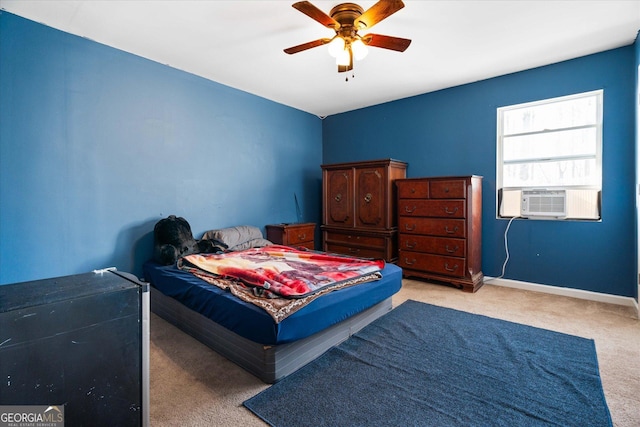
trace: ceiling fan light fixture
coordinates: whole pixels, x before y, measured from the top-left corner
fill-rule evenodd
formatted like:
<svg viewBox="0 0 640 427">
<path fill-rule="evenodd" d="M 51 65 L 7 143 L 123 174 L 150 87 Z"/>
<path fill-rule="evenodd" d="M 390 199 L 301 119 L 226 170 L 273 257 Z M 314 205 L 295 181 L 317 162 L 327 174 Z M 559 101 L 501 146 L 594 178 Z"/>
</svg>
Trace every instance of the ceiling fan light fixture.
<svg viewBox="0 0 640 427">
<path fill-rule="evenodd" d="M 331 38 L 322 38 L 285 49 L 285 53 L 292 54 L 323 45 L 327 45 L 329 54 L 336 59 L 339 74 L 353 70 L 353 60 L 362 60 L 368 55 L 368 47 L 381 48 L 400 52 L 404 52 L 412 40 L 398 37 L 370 33 L 363 37 L 358 34 L 359 30 L 369 30 L 376 24 L 392 15 L 405 6 L 402 0 L 379 0 L 366 10 L 354 3 L 341 3 L 333 7 L 328 15 L 308 1 L 298 1 L 291 6 L 322 25 L 335 31 L 335 35 Z"/>
<path fill-rule="evenodd" d="M 355 60 L 360 60 L 364 59 L 367 55 L 368 54 L 368 50 L 365 44 L 364 43 L 361 39 L 357 39 L 351 43 L 351 47 L 353 54 Z"/>
<path fill-rule="evenodd" d="M 351 58 L 349 48 L 345 49 L 343 49 L 336 57 L 336 64 L 340 66 L 347 66 L 350 64 Z"/>
<path fill-rule="evenodd" d="M 335 36 L 328 45 L 328 49 L 329 53 L 332 57 L 337 58 L 345 49 L 345 43 L 344 39 L 338 36 Z"/>
</svg>

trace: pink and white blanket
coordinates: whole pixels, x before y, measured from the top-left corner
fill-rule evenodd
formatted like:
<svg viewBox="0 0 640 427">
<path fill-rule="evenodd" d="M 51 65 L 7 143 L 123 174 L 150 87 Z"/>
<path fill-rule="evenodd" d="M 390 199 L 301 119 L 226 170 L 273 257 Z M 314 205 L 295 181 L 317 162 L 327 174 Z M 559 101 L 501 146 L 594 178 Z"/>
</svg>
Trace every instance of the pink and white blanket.
<svg viewBox="0 0 640 427">
<path fill-rule="evenodd" d="M 347 283 L 363 276 L 369 277 L 376 272 L 373 280 L 382 276 L 378 273 L 385 267 L 385 261 L 345 257 L 323 253 L 299 250 L 286 246 L 275 245 L 219 254 L 197 254 L 186 256 L 180 260 L 178 267 L 199 276 L 211 274 L 219 278 L 234 279 L 253 289 L 254 296 L 276 298 L 280 297 L 289 299 L 302 298 L 342 283 Z"/>
</svg>

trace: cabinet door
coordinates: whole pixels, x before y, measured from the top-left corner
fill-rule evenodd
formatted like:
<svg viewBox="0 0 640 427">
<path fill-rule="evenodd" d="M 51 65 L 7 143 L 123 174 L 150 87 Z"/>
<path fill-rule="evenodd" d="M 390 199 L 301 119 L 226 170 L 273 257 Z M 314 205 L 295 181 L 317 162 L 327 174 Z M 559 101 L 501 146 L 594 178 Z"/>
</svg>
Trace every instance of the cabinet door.
<svg viewBox="0 0 640 427">
<path fill-rule="evenodd" d="M 325 201 L 325 224 L 330 225 L 341 225 L 348 226 L 353 225 L 353 171 L 351 168 L 342 170 L 327 170 L 325 176 L 326 180 Z"/>
<path fill-rule="evenodd" d="M 374 168 L 356 169 L 356 227 L 362 227 L 377 228 L 384 227 L 385 222 L 386 196 L 386 176 L 384 167 Z"/>
</svg>

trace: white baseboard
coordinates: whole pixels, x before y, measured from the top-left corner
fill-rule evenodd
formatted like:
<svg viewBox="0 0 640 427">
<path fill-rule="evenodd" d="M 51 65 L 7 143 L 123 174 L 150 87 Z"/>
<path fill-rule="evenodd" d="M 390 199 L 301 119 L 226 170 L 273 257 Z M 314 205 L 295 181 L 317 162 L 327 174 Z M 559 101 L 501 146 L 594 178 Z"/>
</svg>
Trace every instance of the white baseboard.
<svg viewBox="0 0 640 427">
<path fill-rule="evenodd" d="M 500 278 L 484 277 L 484 283 L 499 286 L 552 294 L 593 301 L 625 306 L 634 308 L 637 316 L 640 317 L 640 309 L 637 301 L 632 297 L 626 297 L 589 291 L 563 287 L 553 286 Z"/>
</svg>

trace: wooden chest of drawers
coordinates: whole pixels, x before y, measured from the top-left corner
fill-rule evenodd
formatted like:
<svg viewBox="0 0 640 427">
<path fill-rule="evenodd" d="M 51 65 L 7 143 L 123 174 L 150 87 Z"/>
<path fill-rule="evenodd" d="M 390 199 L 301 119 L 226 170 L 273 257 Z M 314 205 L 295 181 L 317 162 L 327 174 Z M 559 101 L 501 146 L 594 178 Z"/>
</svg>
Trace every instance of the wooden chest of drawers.
<svg viewBox="0 0 640 427">
<path fill-rule="evenodd" d="M 406 277 L 418 277 L 452 284 L 466 291 L 475 292 L 483 283 L 483 275 L 481 268 L 482 177 L 477 176 L 462 177 L 414 178 L 396 180 L 398 204 L 399 258 L 398 263 Z"/>
<path fill-rule="evenodd" d="M 291 246 L 299 246 L 314 250 L 315 248 L 315 241 L 314 239 L 316 223 L 283 223 L 279 224 L 266 225 L 267 239 L 276 244 Z"/>
</svg>

